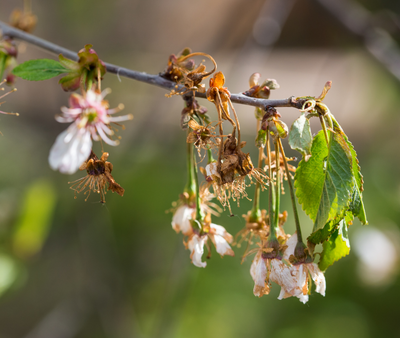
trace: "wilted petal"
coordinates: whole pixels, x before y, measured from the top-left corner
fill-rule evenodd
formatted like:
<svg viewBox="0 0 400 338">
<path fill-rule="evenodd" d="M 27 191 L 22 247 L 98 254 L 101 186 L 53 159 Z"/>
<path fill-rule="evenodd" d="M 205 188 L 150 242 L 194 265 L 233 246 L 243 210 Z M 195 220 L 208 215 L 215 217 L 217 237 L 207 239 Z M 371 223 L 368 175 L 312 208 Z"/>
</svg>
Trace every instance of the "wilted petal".
<svg viewBox="0 0 400 338">
<path fill-rule="evenodd" d="M 261 256 L 262 252 L 260 251 L 255 257 L 253 261 L 250 269 L 250 273 L 253 279 L 255 284 L 253 290 L 254 295 L 260 297 L 261 297 L 265 294 L 269 294 L 269 287 L 266 282 L 267 270 L 266 265 L 264 260 Z"/>
<path fill-rule="evenodd" d="M 192 227 L 190 223 L 191 218 L 192 220 L 192 215 L 195 209 L 191 208 L 187 205 L 181 205 L 175 212 L 173 216 L 172 223 L 171 223 L 174 230 L 178 233 L 181 231 L 185 236 L 189 236 L 192 232 Z"/>
<path fill-rule="evenodd" d="M 234 256 L 234 252 L 233 251 L 228 243 L 230 243 L 233 241 L 233 237 L 226 231 L 224 227 L 215 224 L 211 224 L 210 227 L 210 235 L 209 235 L 216 248 L 216 251 L 222 256 L 227 255 Z"/>
<path fill-rule="evenodd" d="M 50 151 L 49 158 L 49 164 L 53 170 L 58 170 L 63 173 L 72 174 L 77 171 L 82 163 L 88 159 L 92 148 L 92 142 L 90 132 L 83 128 L 79 129 L 75 125 L 71 125 L 70 127 L 59 135 L 56 140 Z"/>
<path fill-rule="evenodd" d="M 288 260 L 289 260 L 289 257 L 294 254 L 294 251 L 297 244 L 297 237 L 296 232 L 286 241 L 285 245 L 287 245 L 287 247 L 284 252 L 283 257 L 283 259 Z"/>
<path fill-rule="evenodd" d="M 316 292 L 320 293 L 323 296 L 325 296 L 326 286 L 326 282 L 324 274 L 323 274 L 315 263 L 306 264 L 306 265 L 316 286 Z"/>
<path fill-rule="evenodd" d="M 213 177 L 217 177 L 220 178 L 220 175 L 217 170 L 217 162 L 210 162 L 206 167 L 206 172 L 207 176 L 211 177 L 214 181 L 215 178 Z"/>
<path fill-rule="evenodd" d="M 206 239 L 207 241 L 207 236 L 203 236 L 201 237 L 197 235 L 195 235 L 189 240 L 188 245 L 190 251 L 191 249 L 191 253 L 190 257 L 192 260 L 192 262 L 195 266 L 200 267 L 206 267 L 206 262 L 202 262 L 201 258 L 204 252 L 204 246 Z"/>
<path fill-rule="evenodd" d="M 279 299 L 289 298 L 287 297 L 293 296 L 297 297 L 304 303 L 308 300 L 307 293 L 307 275 L 306 271 L 303 271 L 302 267 L 287 265 L 280 260 L 276 259 L 271 259 L 271 267 L 270 280 L 276 283 L 282 287 L 281 292 L 278 298 Z"/>
</svg>

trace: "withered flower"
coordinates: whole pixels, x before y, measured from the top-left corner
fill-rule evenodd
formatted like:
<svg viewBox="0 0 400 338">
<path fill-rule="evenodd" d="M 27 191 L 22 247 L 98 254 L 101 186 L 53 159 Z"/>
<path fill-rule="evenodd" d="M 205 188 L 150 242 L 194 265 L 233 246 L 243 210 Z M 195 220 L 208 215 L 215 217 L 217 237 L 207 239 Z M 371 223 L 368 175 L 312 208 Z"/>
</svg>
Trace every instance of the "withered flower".
<svg viewBox="0 0 400 338">
<path fill-rule="evenodd" d="M 28 33 L 32 32 L 36 26 L 37 22 L 37 16 L 33 14 L 30 10 L 30 9 L 22 11 L 20 9 L 16 9 L 11 13 L 9 22 L 11 26 L 12 26 Z"/>
<path fill-rule="evenodd" d="M 188 123 L 189 127 L 193 130 L 188 134 L 187 139 L 187 143 L 193 143 L 198 151 L 200 158 L 200 149 L 212 149 L 219 146 L 220 140 L 219 142 L 218 136 L 216 136 L 214 131 L 215 127 L 209 125 L 205 126 L 198 124 L 195 120 L 191 119 Z"/>
<path fill-rule="evenodd" d="M 222 256 L 226 255 L 233 256 L 235 255 L 229 244 L 233 239 L 232 235 L 227 232 L 225 228 L 219 225 L 212 223 L 210 215 L 209 213 L 205 218 L 205 219 L 201 233 L 193 229 L 193 233 L 189 236 L 188 241 L 185 245 L 191 252 L 190 257 L 194 265 L 198 267 L 206 267 L 207 262 L 202 262 L 202 256 L 204 252 L 204 246 L 205 244 L 209 252 L 207 257 L 210 258 L 211 251 L 210 250 L 210 240 L 214 245 L 218 254 Z"/>
<path fill-rule="evenodd" d="M 250 273 L 254 282 L 253 294 L 258 297 L 262 297 L 262 296 L 270 293 L 270 281 L 274 281 L 275 274 L 275 266 L 281 264 L 284 253 L 287 247 L 286 243 L 288 237 L 280 226 L 275 248 L 267 245 L 267 239 L 265 236 L 260 242 L 256 243 L 258 247 L 252 250 L 248 251 L 246 255 L 249 255 L 256 252 L 255 258 L 254 258 L 250 269 Z"/>
<path fill-rule="evenodd" d="M 217 109 L 218 113 L 221 114 L 222 118 L 226 120 L 231 120 L 229 112 L 229 103 L 231 94 L 227 88 L 223 87 L 225 82 L 225 78 L 222 72 L 218 72 L 214 74 L 213 78 L 210 79 L 209 84 L 210 87 L 207 91 L 207 99 L 215 104 Z"/>
<path fill-rule="evenodd" d="M 182 110 L 181 115 L 181 128 L 183 129 L 187 129 L 188 127 L 188 122 L 191 120 L 192 116 L 196 116 L 203 121 L 208 124 L 210 123 L 209 116 L 208 118 L 207 111 L 208 111 L 206 107 L 200 106 L 197 100 L 192 96 L 188 97 L 185 97 L 184 102 L 185 100 L 185 108 Z"/>
<path fill-rule="evenodd" d="M 281 261 L 275 260 L 271 262 L 272 267 L 270 277 L 271 280 L 281 286 L 281 291 L 278 298 L 279 300 L 294 296 L 300 299 L 299 300 L 305 304 L 308 300 L 308 295 L 310 292 L 311 281 L 314 281 L 316 287 L 315 291 L 325 297 L 326 284 L 325 277 L 311 257 L 302 262 L 292 262 L 291 258 L 293 257 L 297 243 L 297 238 L 296 233 L 286 242 L 287 247 L 284 253 L 283 260 Z"/>
<path fill-rule="evenodd" d="M 116 192 L 121 196 L 123 196 L 125 190 L 117 183 L 115 181 L 111 173 L 113 169 L 113 165 L 107 161 L 109 154 L 104 152 L 99 160 L 92 150 L 87 162 L 86 160 L 78 169 L 87 171 L 87 176 L 69 183 L 73 185 L 69 188 L 75 191 L 75 198 L 77 198 L 76 193 L 79 193 L 87 189 L 83 194 L 88 194 L 85 201 L 89 198 L 91 191 L 100 194 L 100 202 L 105 204 L 105 197 L 107 190 L 111 190 L 112 192 Z"/>
<path fill-rule="evenodd" d="M 211 60 L 214 66 L 214 67 L 210 72 L 206 72 L 206 66 L 201 63 L 194 69 L 190 71 L 186 71 L 185 69 L 181 68 L 182 78 L 177 81 L 176 89 L 179 88 L 179 83 L 185 86 L 182 88 L 177 91 L 174 89 L 168 94 L 166 94 L 166 97 L 171 97 L 174 95 L 183 95 L 191 91 L 205 92 L 205 86 L 201 84 L 202 80 L 206 78 L 216 71 L 217 65 L 214 59 L 210 55 L 200 52 L 195 52 L 182 57 L 180 61 L 181 63 L 194 56 L 204 56 Z"/>
<path fill-rule="evenodd" d="M 280 152 L 279 155 L 279 164 L 276 158 L 276 154 L 275 151 L 271 151 L 271 168 L 273 175 L 273 179 L 276 179 L 276 176 L 278 169 L 280 173 L 280 179 L 282 194 L 284 194 L 283 179 L 287 180 L 288 179 L 288 173 L 292 179 L 294 178 L 292 174 L 289 172 L 291 172 L 295 173 L 296 169 L 296 167 L 288 163 L 288 165 L 289 173 L 286 172 L 283 156 Z M 265 167 L 264 169 L 267 173 L 269 169 L 268 163 L 268 159 L 266 156 L 265 161 Z M 286 156 L 286 161 L 295 161 L 298 159 L 294 157 L 288 159 Z"/>
<path fill-rule="evenodd" d="M 263 170 L 254 167 L 248 153 L 246 154 L 240 149 L 245 146 L 246 142 L 242 142 L 240 146 L 237 145 L 237 140 L 230 135 L 224 143 L 223 150 L 222 161 L 219 169 L 217 160 L 206 165 L 206 181 L 213 186 L 214 193 L 220 202 L 224 207 L 227 206 L 231 212 L 229 200 L 237 201 L 238 205 L 241 198 L 245 198 L 249 199 L 246 190 L 247 185 L 245 179 L 249 178 L 251 184 L 259 183 L 262 190 L 266 189 L 268 177 Z"/>
<path fill-rule="evenodd" d="M 259 239 L 266 238 L 269 232 L 267 224 L 265 221 L 267 216 L 265 208 L 263 209 L 259 218 L 255 220 L 252 214 L 252 211 L 248 211 L 248 213 L 241 216 L 245 219 L 246 223 L 245 227 L 241 230 L 235 235 L 235 241 L 233 244 L 240 248 L 243 242 L 247 242 L 247 247 L 243 255 L 243 260 L 247 256 L 248 248 L 250 245 L 254 244 L 253 238 Z"/>
<path fill-rule="evenodd" d="M 189 73 L 190 71 L 194 69 L 195 63 L 193 59 L 187 59 L 186 56 L 192 53 L 190 48 L 184 48 L 181 52 L 176 55 L 172 54 L 169 56 L 167 69 L 160 75 L 165 78 L 171 81 L 178 82 L 182 80 L 185 74 Z"/>
</svg>

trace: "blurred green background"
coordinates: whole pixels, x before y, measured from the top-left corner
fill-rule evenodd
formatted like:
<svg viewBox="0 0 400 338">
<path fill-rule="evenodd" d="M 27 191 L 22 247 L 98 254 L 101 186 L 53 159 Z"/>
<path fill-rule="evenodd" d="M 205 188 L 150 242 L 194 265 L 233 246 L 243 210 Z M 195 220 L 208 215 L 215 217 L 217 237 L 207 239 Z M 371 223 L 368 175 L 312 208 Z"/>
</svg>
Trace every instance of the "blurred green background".
<svg viewBox="0 0 400 338">
<path fill-rule="evenodd" d="M 251 256 L 241 265 L 242 249 L 235 249 L 236 256 L 221 258 L 214 252 L 205 269 L 194 268 L 182 243 L 182 235 L 174 232 L 170 225 L 172 214 L 166 212 L 185 186 L 185 132 L 178 127 L 183 103 L 179 97 L 165 98 L 163 89 L 107 74 L 101 87 L 114 90 L 108 97 L 112 108 L 124 102 L 126 113 L 134 114 L 134 120 L 125 124 L 120 145 L 114 148 L 106 145 L 115 180 L 126 189 L 124 197 L 109 193 L 104 206 L 93 193 L 86 203 L 82 193 L 75 200 L 67 182 L 83 177 L 81 172 L 69 177 L 49 169 L 47 157 L 56 136 L 68 126 L 53 120 L 62 105 L 67 105 L 69 95 L 61 90 L 55 79 L 39 83 L 17 80 L 18 91 L 8 96 L 1 109 L 20 113 L 19 117 L 0 115 L 0 156 L 2 163 L 0 174 L 0 338 L 185 337 L 325 337 L 399 337 L 400 281 L 397 273 L 400 214 L 400 148 L 400 81 L 370 53 L 382 51 L 390 44 L 396 50 L 400 45 L 400 1 L 349 0 L 343 2 L 362 6 L 362 12 L 346 12 L 355 26 L 365 18 L 383 38 L 374 50 L 368 43 L 369 30 L 363 37 L 353 34 L 342 23 L 343 16 L 332 15 L 318 0 L 228 0 L 191 2 L 179 0 L 71 0 L 67 1 L 33 0 L 33 10 L 40 20 L 33 34 L 75 51 L 90 43 L 104 61 L 155 75 L 164 70 L 169 55 L 187 47 L 211 54 L 226 77 L 226 85 L 233 94 L 247 90 L 249 75 L 258 71 L 265 78 L 276 78 L 282 88 L 272 92 L 271 98 L 320 94 L 326 81 L 333 80 L 333 86 L 325 100 L 353 143 L 358 154 L 365 182 L 364 200 L 370 225 L 363 228 L 378 229 L 386 239 L 381 245 L 365 241 L 360 223 L 356 220 L 350 230 L 350 242 L 361 242 L 359 248 L 327 270 L 326 298 L 313 293 L 305 306 L 295 298 L 278 301 L 279 286 L 273 285 L 271 294 L 259 299 L 252 294 L 253 282 L 249 273 Z M 252 107 L 236 105 L 248 150 L 255 159 L 255 121 Z M 251 206 L 251 202 L 245 201 L 233 208 L 234 218 L 224 212 L 216 222 L 235 235 L 245 224 L 242 216 Z M 53 56 L 23 42 L 18 61 Z M 22 7 L 22 1 L 0 0 L 0 19 L 6 21 L 15 6 Z M 288 126 L 299 114 L 295 109 L 281 108 L 280 112 Z M 294 227 L 287 193 L 282 206 L 290 212 L 286 232 L 293 233 Z M 302 214 L 305 235 L 312 227 L 311 222 Z M 215 120 L 213 106 L 201 99 Z M 93 149 L 99 156 L 102 146 L 97 142 Z M 400 62 L 392 57 L 393 64 L 400 70 Z M 288 150 L 290 156 L 301 156 Z"/>
</svg>

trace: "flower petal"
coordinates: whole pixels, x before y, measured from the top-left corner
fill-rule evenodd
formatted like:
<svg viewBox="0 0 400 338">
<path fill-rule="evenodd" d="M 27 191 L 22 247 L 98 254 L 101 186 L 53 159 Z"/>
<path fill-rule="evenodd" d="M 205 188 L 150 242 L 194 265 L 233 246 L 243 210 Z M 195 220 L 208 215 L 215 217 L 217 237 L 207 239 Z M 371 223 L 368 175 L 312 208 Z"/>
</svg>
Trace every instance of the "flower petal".
<svg viewBox="0 0 400 338">
<path fill-rule="evenodd" d="M 270 279 L 276 283 L 281 286 L 281 291 L 278 299 L 284 299 L 293 296 L 299 298 L 299 300 L 305 304 L 308 300 L 308 291 L 307 274 L 307 270 L 302 264 L 297 266 L 288 266 L 283 262 L 276 259 L 271 259 L 271 270 Z"/>
<path fill-rule="evenodd" d="M 192 215 L 195 210 L 194 208 L 191 208 L 187 205 L 181 205 L 175 212 L 173 216 L 172 223 L 171 223 L 174 230 L 178 233 L 181 231 L 185 236 L 189 236 L 193 233 L 191 224 L 190 223 L 191 218 L 192 220 Z"/>
<path fill-rule="evenodd" d="M 234 252 L 233 251 L 228 243 L 230 243 L 233 241 L 233 237 L 226 231 L 224 227 L 212 223 L 210 226 L 210 232 L 209 236 L 214 244 L 216 248 L 217 253 L 218 253 L 222 256 L 227 255 L 234 256 Z"/>
<path fill-rule="evenodd" d="M 192 262 L 195 266 L 200 267 L 206 267 L 206 262 L 202 262 L 201 259 L 204 252 L 204 246 L 206 239 L 207 241 L 207 236 L 203 236 L 201 237 L 197 235 L 193 235 L 193 237 L 189 240 L 188 245 L 189 250 L 191 250 L 190 258 L 192 259 Z"/>
<path fill-rule="evenodd" d="M 294 251 L 297 244 L 297 238 L 296 231 L 286 242 L 287 247 L 285 250 L 283 257 L 283 259 L 288 260 L 291 255 L 294 255 Z"/>
<path fill-rule="evenodd" d="M 260 250 L 255 257 L 253 261 L 250 269 L 250 273 L 253 279 L 255 284 L 253 290 L 254 295 L 260 297 L 264 295 L 269 293 L 270 289 L 266 282 L 267 272 L 267 270 L 266 265 L 264 260 L 261 256 L 262 252 Z"/>
<path fill-rule="evenodd" d="M 306 265 L 316 286 L 316 292 L 320 293 L 323 296 L 325 296 L 326 286 L 326 282 L 324 274 L 323 274 L 315 263 L 306 264 Z"/>
<path fill-rule="evenodd" d="M 71 125 L 70 127 L 59 135 L 56 140 L 50 151 L 49 160 L 50 167 L 54 170 L 58 170 L 63 173 L 72 174 L 76 172 L 84 161 L 88 159 L 92 148 L 92 142 L 90 132 L 85 129 L 78 129 L 75 125 Z"/>
</svg>

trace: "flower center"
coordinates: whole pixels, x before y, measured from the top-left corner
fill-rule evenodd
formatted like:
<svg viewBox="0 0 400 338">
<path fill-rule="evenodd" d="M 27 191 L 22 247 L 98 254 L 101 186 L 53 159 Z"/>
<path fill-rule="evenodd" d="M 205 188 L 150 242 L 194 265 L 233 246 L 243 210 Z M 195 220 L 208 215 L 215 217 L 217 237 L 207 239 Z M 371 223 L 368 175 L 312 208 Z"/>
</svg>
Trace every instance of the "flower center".
<svg viewBox="0 0 400 338">
<path fill-rule="evenodd" d="M 98 115 L 98 112 L 93 108 L 88 108 L 83 111 L 82 116 L 83 117 L 87 118 L 88 123 L 94 122 L 96 119 Z"/>
</svg>

